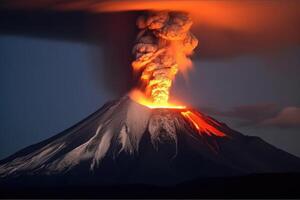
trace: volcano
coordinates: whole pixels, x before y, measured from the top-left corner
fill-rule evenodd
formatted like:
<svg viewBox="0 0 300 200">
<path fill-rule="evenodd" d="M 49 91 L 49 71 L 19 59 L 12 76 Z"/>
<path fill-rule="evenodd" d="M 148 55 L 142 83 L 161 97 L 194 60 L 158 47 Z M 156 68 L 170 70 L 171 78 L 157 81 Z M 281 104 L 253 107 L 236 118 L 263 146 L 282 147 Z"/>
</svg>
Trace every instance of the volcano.
<svg viewBox="0 0 300 200">
<path fill-rule="evenodd" d="M 154 187 L 173 187 L 196 180 L 200 181 L 221 179 L 225 180 L 240 177 L 246 177 L 261 174 L 272 174 L 300 172 L 300 159 L 273 146 L 256 137 L 244 135 L 231 129 L 227 125 L 201 113 L 194 111 L 205 126 L 210 126 L 209 130 L 195 126 L 192 121 L 185 117 L 183 113 L 190 112 L 186 108 L 180 109 L 169 109 L 163 108 L 151 109 L 132 100 L 127 95 L 120 99 L 106 104 L 96 112 L 78 124 L 55 136 L 39 143 L 28 147 L 16 153 L 1 161 L 0 168 L 1 184 L 2 188 L 10 189 L 18 187 L 33 187 L 56 188 L 91 187 L 105 187 L 139 185 L 150 185 Z"/>
</svg>

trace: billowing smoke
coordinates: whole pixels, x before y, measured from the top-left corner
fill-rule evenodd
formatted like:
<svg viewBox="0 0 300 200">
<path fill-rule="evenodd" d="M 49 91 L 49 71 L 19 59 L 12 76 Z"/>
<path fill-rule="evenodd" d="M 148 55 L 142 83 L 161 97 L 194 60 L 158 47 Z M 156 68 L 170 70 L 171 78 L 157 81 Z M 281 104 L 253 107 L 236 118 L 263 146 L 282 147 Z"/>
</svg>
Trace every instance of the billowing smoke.
<svg viewBox="0 0 300 200">
<path fill-rule="evenodd" d="M 285 63 L 279 66 L 280 60 L 286 61 L 284 51 L 293 51 L 300 46 L 300 1 L 264 1 L 254 2 L 250 0 L 238 1 L 206 1 L 184 0 L 126 0 L 106 1 L 102 0 L 96 1 L 70 1 L 32 0 L 24 2 L 17 0 L 3 0 L 0 9 L 0 18 L 6 19 L 1 22 L 0 33 L 5 34 L 47 38 L 57 40 L 67 40 L 88 43 L 101 48 L 94 49 L 90 54 L 92 62 L 92 68 L 95 72 L 96 87 L 104 87 L 115 97 L 123 95 L 136 84 L 136 79 L 132 77 L 131 58 L 129 50 L 136 35 L 136 30 L 133 22 L 144 10 L 181 10 L 189 13 L 193 20 L 192 31 L 201 43 L 196 49 L 194 60 L 200 59 L 205 62 L 216 61 L 221 61 L 247 55 L 254 55 L 268 62 L 268 66 L 289 71 L 293 65 Z M 99 59 L 99 55 L 103 55 L 103 59 Z"/>
<path fill-rule="evenodd" d="M 137 36 L 137 41 L 133 48 L 133 53 L 136 59 L 132 62 L 132 66 L 135 71 L 141 72 L 141 82 L 143 83 L 145 95 L 150 98 L 154 104 L 161 105 L 165 105 L 168 103 L 170 87 L 175 76 L 178 71 L 179 70 L 183 71 L 192 65 L 188 56 L 192 54 L 194 48 L 198 45 L 198 41 L 193 34 L 189 31 L 192 25 L 192 21 L 190 17 L 187 13 L 182 12 L 152 11 L 144 15 L 140 16 L 137 20 L 137 25 L 140 30 Z"/>
</svg>

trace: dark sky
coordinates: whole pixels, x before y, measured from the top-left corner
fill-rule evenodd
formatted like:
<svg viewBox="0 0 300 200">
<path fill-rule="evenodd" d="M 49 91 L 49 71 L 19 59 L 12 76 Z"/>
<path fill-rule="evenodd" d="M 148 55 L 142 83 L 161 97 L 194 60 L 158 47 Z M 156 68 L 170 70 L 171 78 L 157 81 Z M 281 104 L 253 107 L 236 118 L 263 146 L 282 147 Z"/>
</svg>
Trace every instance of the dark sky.
<svg viewBox="0 0 300 200">
<path fill-rule="evenodd" d="M 0 91 L 1 95 L 0 102 L 0 159 L 26 146 L 40 141 L 54 135 L 75 124 L 95 111 L 107 101 L 119 97 L 118 84 L 114 80 L 119 77 L 122 72 L 118 67 L 129 67 L 106 62 L 110 60 L 115 60 L 114 56 L 126 56 L 127 49 L 117 51 L 109 46 L 118 46 L 121 41 L 132 43 L 132 38 L 128 37 L 112 36 L 113 40 L 106 43 L 85 41 L 86 33 L 81 33 L 82 21 L 78 21 L 78 27 L 74 27 L 74 23 L 61 23 L 57 30 L 50 29 L 51 21 L 45 24 L 29 19 L 27 24 L 8 17 L 5 26 L 1 29 L 0 40 L 0 78 L 1 82 Z M 204 34 L 199 38 L 204 47 L 196 52 L 194 56 L 194 68 L 189 73 L 189 79 L 184 81 L 182 77 L 177 78 L 173 92 L 176 97 L 225 122 L 233 128 L 247 135 L 258 135 L 270 143 L 293 154 L 300 156 L 300 95 L 299 91 L 300 81 L 300 48 L 298 44 L 285 46 L 274 51 L 265 51 L 261 54 L 254 51 L 246 51 L 235 56 L 211 57 L 205 53 L 205 39 L 210 39 Z M 100 34 L 88 34 L 90 38 L 109 37 L 102 32 L 100 26 Z M 222 34 L 223 39 L 238 42 L 232 34 Z M 241 40 L 240 46 L 250 44 Z M 58 18 L 49 17 L 53 22 L 57 22 Z M 115 29 L 113 22 L 110 28 Z M 103 77 L 109 72 L 110 76 Z M 58 27 L 52 24 L 53 28 Z M 205 29 L 210 31 L 214 29 Z"/>
<path fill-rule="evenodd" d="M 0 39 L 1 83 L 1 96 L 0 105 L 1 115 L 0 158 L 5 157 L 23 147 L 47 138 L 60 132 L 76 123 L 98 109 L 103 103 L 116 97 L 96 80 L 93 71 L 92 55 L 95 51 L 100 53 L 96 59 L 102 60 L 101 47 L 80 43 L 16 36 L 1 35 Z M 288 107 L 300 107 L 299 90 L 300 83 L 299 74 L 299 49 L 293 49 L 285 55 L 281 54 L 289 65 L 296 65 L 287 67 L 290 70 L 282 69 L 286 66 L 268 66 L 273 63 L 256 56 L 246 56 L 220 61 L 196 61 L 194 68 L 185 87 L 177 83 L 184 80 L 177 80 L 176 94 L 193 105 L 204 109 L 209 107 L 219 111 L 229 111 L 239 106 L 258 105 L 262 104 L 262 107 L 275 104 L 281 109 Z M 299 146 L 300 136 L 300 127 L 278 127 L 274 125 L 267 126 L 263 125 L 259 126 L 255 124 L 244 125 L 234 121 L 239 118 L 244 119 L 237 114 L 225 115 L 215 115 L 217 119 L 225 121 L 233 127 L 245 134 L 256 135 L 281 148 L 300 156 L 300 150 Z M 250 115 L 249 121 L 253 120 Z M 257 115 L 261 114 L 258 110 Z"/>
</svg>

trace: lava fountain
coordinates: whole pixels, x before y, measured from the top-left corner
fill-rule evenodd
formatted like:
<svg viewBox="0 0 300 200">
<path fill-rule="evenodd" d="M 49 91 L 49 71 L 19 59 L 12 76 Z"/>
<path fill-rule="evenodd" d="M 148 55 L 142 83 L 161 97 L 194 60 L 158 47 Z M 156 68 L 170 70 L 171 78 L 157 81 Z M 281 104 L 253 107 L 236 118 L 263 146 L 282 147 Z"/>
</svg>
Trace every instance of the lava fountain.
<svg viewBox="0 0 300 200">
<path fill-rule="evenodd" d="M 132 51 L 136 59 L 132 63 L 133 70 L 140 75 L 140 83 L 139 88 L 131 91 L 130 96 L 133 100 L 152 109 L 158 108 L 169 109 L 181 109 L 180 114 L 187 120 L 201 133 L 205 133 L 209 135 L 213 134 L 217 136 L 225 136 L 225 134 L 208 124 L 201 118 L 201 114 L 187 109 L 185 105 L 169 102 L 170 90 L 173 81 L 178 71 L 185 73 L 187 69 L 192 66 L 192 62 L 189 57 L 198 44 L 198 39 L 189 31 L 193 23 L 191 17 L 186 12 L 162 11 L 150 11 L 145 15 L 143 15 L 138 18 L 136 24 L 140 30 L 137 36 L 136 43 L 134 46 Z"/>
</svg>

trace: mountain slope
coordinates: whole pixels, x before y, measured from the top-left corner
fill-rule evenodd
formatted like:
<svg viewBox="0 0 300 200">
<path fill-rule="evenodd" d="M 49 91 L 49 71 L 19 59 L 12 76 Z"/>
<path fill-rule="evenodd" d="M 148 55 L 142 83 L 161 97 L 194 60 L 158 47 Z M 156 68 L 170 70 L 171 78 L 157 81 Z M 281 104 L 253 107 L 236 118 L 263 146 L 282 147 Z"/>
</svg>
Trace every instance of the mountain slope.
<svg viewBox="0 0 300 200">
<path fill-rule="evenodd" d="M 256 137 L 245 136 L 237 132 L 209 117 L 202 114 L 200 119 L 226 135 L 222 137 L 212 134 L 205 134 L 197 131 L 193 125 L 183 117 L 178 109 L 150 109 L 134 102 L 126 96 L 119 100 L 108 103 L 89 117 L 71 128 L 53 137 L 42 142 L 28 147 L 16 153 L 0 162 L 0 170 L 1 182 L 6 183 L 17 180 L 29 184 L 39 184 L 38 180 L 43 178 L 44 184 L 54 185 L 92 185 L 115 184 L 132 184 L 137 183 L 161 185 L 174 185 L 186 181 L 202 178 L 238 176 L 261 173 L 300 172 L 300 159 L 273 146 Z"/>
</svg>

